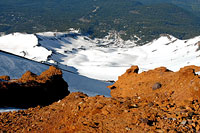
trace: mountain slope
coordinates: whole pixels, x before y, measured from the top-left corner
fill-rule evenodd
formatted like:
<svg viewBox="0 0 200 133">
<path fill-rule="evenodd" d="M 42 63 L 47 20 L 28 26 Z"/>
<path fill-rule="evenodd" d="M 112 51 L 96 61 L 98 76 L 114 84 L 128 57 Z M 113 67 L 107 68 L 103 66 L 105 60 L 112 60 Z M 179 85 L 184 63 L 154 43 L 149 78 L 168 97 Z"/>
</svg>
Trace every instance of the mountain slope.
<svg viewBox="0 0 200 133">
<path fill-rule="evenodd" d="M 164 3 L 171 3 L 183 8 L 184 8 L 194 13 L 195 15 L 200 16 L 200 0 L 141 0 L 139 1 L 145 4 L 149 4 Z"/>
<path fill-rule="evenodd" d="M 10 78 L 18 78 L 22 76 L 22 74 L 29 70 L 33 72 L 34 73 L 39 74 L 45 70 L 48 69 L 49 66 L 41 63 L 25 59 L 25 58 L 20 57 L 4 52 L 1 51 L 0 54 L 0 59 L 1 61 L 0 66 L 1 72 L 0 70 L 0 75 L 8 75 L 12 77 Z M 94 95 L 101 94 L 106 96 L 110 96 L 110 92 L 108 88 L 106 87 L 111 84 L 110 83 L 106 83 L 102 81 L 92 79 L 79 75 L 71 73 L 68 72 L 63 70 L 63 76 L 64 80 L 68 83 L 70 92 L 78 91 L 85 92 L 86 94 L 94 96 Z"/>
<path fill-rule="evenodd" d="M 136 35 L 143 40 L 137 42 L 143 45 L 146 41 L 150 41 L 158 37 L 161 33 L 165 33 L 170 34 L 178 38 L 190 38 L 196 36 L 200 34 L 200 19 L 185 9 L 168 3 L 162 4 L 157 4 L 145 5 L 138 1 L 134 0 L 100 0 L 86 0 L 82 2 L 78 0 L 54 0 L 50 1 L 46 0 L 41 1 L 37 0 L 33 1 L 19 0 L 21 1 L 7 0 L 9 1 L 2 0 L 0 3 L 0 7 L 1 11 L 0 16 L 0 32 L 10 33 L 17 32 L 22 32 L 33 33 L 47 31 L 65 31 L 71 28 L 80 29 L 82 33 L 91 35 L 91 37 L 103 37 L 107 35 L 110 30 L 114 30 L 120 32 L 123 39 L 137 39 L 133 37 Z"/>
<path fill-rule="evenodd" d="M 195 65 L 200 66 L 199 60 L 200 56 L 200 36 L 186 40 L 180 40 L 172 36 L 168 35 L 163 35 L 151 42 L 143 46 L 136 45 L 135 41 L 125 41 L 120 38 L 117 33 L 110 33 L 110 35 L 102 39 L 97 38 L 92 40 L 86 36 L 80 34 L 74 31 L 67 33 L 52 32 L 38 33 L 33 35 L 39 40 L 33 44 L 30 42 L 30 45 L 39 45 L 43 49 L 50 51 L 51 55 L 47 59 L 42 61 L 46 63 L 55 65 L 64 70 L 69 72 L 70 71 L 72 75 L 79 73 L 82 75 L 95 79 L 106 80 L 117 80 L 118 76 L 125 72 L 131 65 L 136 65 L 140 66 L 141 72 L 158 67 L 164 66 L 174 71 L 178 71 L 182 67 L 189 65 Z M 16 38 L 15 34 L 11 35 L 7 35 L 10 39 L 7 40 L 15 40 L 12 38 Z M 29 43 L 25 42 L 20 44 L 20 45 L 19 48 L 26 48 L 21 46 L 28 45 Z M 0 36 L 0 49 L 5 49 L 2 44 Z M 26 38 L 30 37 L 26 34 L 19 34 Z M 24 51 L 32 56 L 30 52 L 26 52 L 26 49 L 19 49 L 19 50 Z M 38 54 L 38 58 L 44 58 L 42 54 Z M 10 44 L 10 47 L 15 46 L 15 45 Z M 19 54 L 14 52 L 13 54 L 17 54 L 23 56 Z M 23 57 L 27 58 L 26 56 Z"/>
<path fill-rule="evenodd" d="M 53 53 L 42 47 L 38 46 L 38 40 L 36 36 L 30 34 L 26 34 L 14 33 L 16 34 L 11 34 L 6 36 L 2 36 L 0 39 L 1 45 L 1 50 L 6 51 L 12 53 L 16 53 L 14 54 L 18 55 L 37 61 L 46 61 L 48 57 L 49 56 Z"/>
</svg>

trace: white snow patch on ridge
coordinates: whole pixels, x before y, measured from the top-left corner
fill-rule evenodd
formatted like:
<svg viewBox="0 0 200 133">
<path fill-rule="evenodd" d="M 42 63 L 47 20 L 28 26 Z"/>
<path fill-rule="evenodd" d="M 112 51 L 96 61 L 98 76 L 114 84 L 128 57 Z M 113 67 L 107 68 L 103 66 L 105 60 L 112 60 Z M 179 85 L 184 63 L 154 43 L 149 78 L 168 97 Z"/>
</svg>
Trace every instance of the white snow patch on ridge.
<svg viewBox="0 0 200 133">
<path fill-rule="evenodd" d="M 49 68 L 50 67 L 46 65 L 41 63 L 25 59 L 18 56 L 13 55 L 3 52 L 0 51 L 0 62 L 1 60 L 0 67 L 0 75 L 8 75 L 12 78 L 11 79 L 19 78 L 23 75 L 22 74 L 29 70 L 34 73 L 38 75 Z M 112 84 L 110 83 L 105 82 L 97 80 L 96 80 L 83 76 L 75 74 L 70 73 L 65 71 L 63 71 L 63 76 L 64 80 L 68 83 L 69 87 L 70 88 L 68 88 L 70 92 L 78 92 L 76 91 L 82 92 L 90 96 L 100 95 L 109 96 L 110 96 L 110 90 L 106 87 Z M 15 108 L 0 108 L 0 113 L 3 112 L 16 111 L 20 109 Z"/>
<path fill-rule="evenodd" d="M 0 50 L 1 50 L 15 54 L 23 57 L 37 61 L 46 61 L 48 57 L 48 56 L 52 54 L 52 52 L 43 47 L 39 46 L 38 45 L 38 39 L 35 35 L 31 34 L 14 33 L 12 34 L 11 34 L 0 37 Z"/>
<path fill-rule="evenodd" d="M 23 109 L 11 108 L 0 108 L 0 113 L 5 112 L 9 112 L 21 110 Z"/>
<path fill-rule="evenodd" d="M 145 71 L 158 67 L 164 66 L 174 71 L 178 71 L 182 67 L 190 65 L 195 65 L 200 66 L 200 36 L 191 39 L 185 40 L 180 40 L 172 36 L 168 35 L 163 35 L 159 38 L 154 40 L 146 45 L 141 46 L 137 46 L 135 42 L 130 40 L 126 41 L 122 40 L 119 35 L 115 33 L 111 33 L 103 39 L 95 38 L 97 39 L 91 39 L 78 33 L 73 31 L 64 33 L 60 32 L 50 32 L 38 33 L 36 35 L 29 35 L 36 37 L 39 39 L 32 40 L 30 39 L 26 41 L 17 37 L 10 35 L 11 40 L 9 48 L 14 51 L 10 51 L 14 54 L 18 54 L 15 50 L 14 46 L 19 47 L 16 50 L 22 51 L 27 44 L 31 45 L 30 52 L 27 52 L 33 57 L 38 55 L 38 57 L 46 59 L 48 54 L 44 54 L 44 56 L 42 52 L 35 54 L 37 52 L 32 53 L 33 47 L 32 41 L 34 42 L 34 46 L 38 44 L 42 45 L 38 48 L 43 48 L 52 51 L 51 57 L 49 57 L 47 61 L 55 64 L 62 68 L 70 69 L 77 72 L 68 66 L 74 66 L 80 74 L 91 78 L 103 80 L 117 80 L 118 76 L 122 75 L 131 65 L 138 65 L 140 68 L 140 72 Z M 20 44 L 13 40 L 22 40 Z M 9 38 L 4 44 L 9 44 Z M 4 45 L 4 50 L 8 47 Z M 0 50 L 2 46 L 0 41 Z M 17 33 L 19 37 L 21 33 Z M 31 58 L 35 61 L 37 59 Z M 0 40 L 3 38 L 0 36 Z"/>
<path fill-rule="evenodd" d="M 172 36 L 168 35 L 163 35 L 159 38 L 154 40 L 146 45 L 141 46 L 137 46 L 134 41 L 123 41 L 119 36 L 115 35 L 110 35 L 102 39 L 96 39 L 92 40 L 86 37 L 79 35 L 69 36 L 69 34 L 65 35 L 65 36 L 59 33 L 58 35 L 54 34 L 54 36 L 46 36 L 46 33 L 40 33 L 38 38 L 41 38 L 40 43 L 43 47 L 46 47 L 56 51 L 56 52 L 61 54 L 60 57 L 62 65 L 67 65 L 75 67 L 78 71 L 81 74 L 91 78 L 105 80 L 117 80 L 118 76 L 122 75 L 131 65 L 138 65 L 140 68 L 140 72 L 149 70 L 158 67 L 164 66 L 174 71 L 178 71 L 182 67 L 189 65 L 195 65 L 200 66 L 200 51 L 198 51 L 199 46 L 198 43 L 200 40 L 200 36 L 187 40 L 180 40 Z"/>
<path fill-rule="evenodd" d="M 198 72 L 197 72 L 194 74 L 200 75 L 200 71 Z"/>
<path fill-rule="evenodd" d="M 29 70 L 34 73 L 38 75 L 49 68 L 49 66 L 41 63 L 29 60 L 13 55 L 7 54 L 9 53 L 0 52 L 0 62 L 1 60 L 0 67 L 0 75 L 9 75 L 11 78 L 12 79 L 20 78 L 25 72 Z M 109 85 L 111 85 L 111 83 L 107 83 L 102 81 L 96 80 L 83 76 L 76 74 L 70 73 L 66 71 L 63 71 L 63 76 L 64 80 L 68 83 L 69 87 L 70 88 L 68 88 L 70 92 L 77 92 L 77 91 L 85 93 L 90 96 L 101 95 L 110 96 L 110 90 L 106 87 Z"/>
</svg>

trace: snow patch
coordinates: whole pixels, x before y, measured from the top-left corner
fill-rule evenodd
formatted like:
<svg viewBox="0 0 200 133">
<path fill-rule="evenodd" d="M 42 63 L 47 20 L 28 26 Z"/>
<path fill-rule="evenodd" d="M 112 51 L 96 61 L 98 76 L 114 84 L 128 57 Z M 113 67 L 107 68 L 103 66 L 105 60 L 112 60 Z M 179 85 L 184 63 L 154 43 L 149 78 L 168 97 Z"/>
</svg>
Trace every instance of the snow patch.
<svg viewBox="0 0 200 133">
<path fill-rule="evenodd" d="M 49 56 L 53 53 L 52 52 L 44 48 L 45 47 L 38 46 L 38 40 L 36 36 L 32 34 L 12 33 L 14 34 L 11 34 L 0 37 L 0 50 L 1 50 L 15 54 L 30 59 L 37 61 L 46 61 L 48 57 Z"/>
<path fill-rule="evenodd" d="M 199 72 L 195 72 L 195 74 L 200 75 L 200 70 Z"/>
<path fill-rule="evenodd" d="M 11 108 L 0 108 L 0 113 L 5 112 L 9 112 L 21 110 L 23 109 Z"/>
<path fill-rule="evenodd" d="M 136 41 L 132 40 L 125 41 L 121 39 L 119 34 L 113 31 L 109 33 L 109 35 L 102 39 L 99 38 L 91 39 L 86 36 L 81 35 L 78 31 L 73 31 L 73 28 L 72 31 L 63 33 L 61 32 L 50 32 L 38 33 L 34 35 L 29 35 L 32 36 L 37 37 L 39 42 L 38 43 L 36 38 L 33 44 L 40 44 L 40 48 L 48 49 L 52 52 L 51 56 L 47 60 L 49 64 L 53 64 L 63 69 L 75 72 L 80 74 L 94 79 L 105 80 L 117 80 L 119 76 L 123 74 L 131 65 L 138 65 L 140 68 L 140 72 L 146 71 L 157 67 L 164 66 L 174 71 L 178 71 L 182 67 L 189 65 L 195 65 L 200 66 L 199 58 L 200 58 L 200 50 L 196 50 L 200 47 L 197 45 L 200 40 L 200 36 L 191 39 L 185 40 L 180 40 L 170 35 L 161 35 L 160 38 L 153 40 L 153 41 L 142 46 L 137 46 Z M 10 45 L 10 49 L 15 49 L 14 46 L 18 47 L 16 50 L 25 48 L 20 48 L 21 46 L 25 47 L 27 43 L 31 44 L 31 39 L 28 41 L 22 41 L 20 46 L 19 44 L 14 45 Z M 20 54 L 30 54 L 30 56 L 35 56 L 34 51 L 33 53 L 29 52 L 27 53 L 23 50 L 18 50 L 21 52 Z M 11 43 L 15 44 L 15 40 L 21 39 L 19 37 L 10 37 L 12 41 Z M 41 54 L 40 58 L 47 56 Z M 13 50 L 12 53 L 17 54 L 17 52 Z M 5 44 L 2 48 L 6 48 Z M 32 58 L 33 61 L 37 59 Z M 5 41 L 6 45 L 8 43 Z"/>
<path fill-rule="evenodd" d="M 0 52 L 0 61 L 1 59 L 0 68 L 0 75 L 8 75 L 12 78 L 10 79 L 20 78 L 25 72 L 29 70 L 34 73 L 38 75 L 49 68 L 49 66 L 41 63 L 29 60 L 3 52 Z M 112 84 L 110 83 L 109 83 L 93 79 L 87 77 L 72 73 L 66 72 L 68 71 L 63 70 L 63 76 L 64 80 L 68 83 L 70 92 L 77 92 L 77 91 L 85 93 L 89 95 L 90 96 L 101 95 L 110 96 L 110 90 L 106 87 Z"/>
</svg>

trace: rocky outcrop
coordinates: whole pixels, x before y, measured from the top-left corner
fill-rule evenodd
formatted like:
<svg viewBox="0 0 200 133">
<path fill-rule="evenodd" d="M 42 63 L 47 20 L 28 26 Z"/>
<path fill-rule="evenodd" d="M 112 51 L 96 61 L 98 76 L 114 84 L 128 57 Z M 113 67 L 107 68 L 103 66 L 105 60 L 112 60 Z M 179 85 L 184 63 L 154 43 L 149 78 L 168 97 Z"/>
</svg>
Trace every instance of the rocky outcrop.
<svg viewBox="0 0 200 133">
<path fill-rule="evenodd" d="M 111 89 L 111 95 L 114 97 L 133 97 L 137 96 L 142 97 L 148 99 L 161 99 L 162 95 L 170 94 L 171 98 L 177 102 L 179 104 L 183 103 L 183 102 L 193 98 L 199 99 L 200 97 L 200 76 L 195 74 L 195 71 L 200 71 L 200 67 L 194 66 L 189 66 L 182 68 L 177 72 L 173 72 L 164 67 L 156 68 L 156 69 L 145 72 L 138 74 L 138 66 L 132 66 L 131 68 L 126 71 L 126 73 L 119 77 L 118 81 L 113 85 L 108 87 Z"/>
<path fill-rule="evenodd" d="M 9 80 L 9 78 L 2 78 L 6 81 L 0 82 L 0 106 L 6 106 L 23 107 L 23 108 L 36 106 L 39 105 L 48 105 L 54 102 L 63 98 L 69 94 L 68 88 L 68 84 L 63 80 L 62 75 L 62 71 L 52 66 L 50 66 L 48 70 L 44 71 L 41 75 L 37 76 L 37 75 L 29 71 L 26 72 L 20 79 L 14 80 Z"/>
<path fill-rule="evenodd" d="M 200 77 L 193 72 L 199 71 L 200 67 L 192 66 L 184 67 L 177 72 L 173 72 L 164 67 L 159 68 L 138 74 L 139 69 L 138 66 L 133 66 L 125 72 L 114 85 L 110 86 L 112 97 L 97 96 L 91 97 L 79 92 L 72 93 L 60 100 L 48 106 L 32 108 L 15 112 L 5 113 L 0 113 L 0 132 L 121 132 L 196 132 L 200 132 L 200 118 L 199 79 Z M 28 72 L 19 80 L 22 84 L 28 81 L 34 81 L 38 83 L 41 83 L 52 78 L 44 78 L 41 73 L 40 77 L 29 72 Z M 54 75 L 55 68 L 52 68 L 52 73 L 44 74 L 45 75 Z"/>
<path fill-rule="evenodd" d="M 6 81 L 10 80 L 10 77 L 6 75 L 2 76 L 0 76 L 0 80 L 8 80 Z"/>
<path fill-rule="evenodd" d="M 0 131 L 5 132 L 115 132 L 123 133 L 126 132 L 196 132 L 200 131 L 200 118 L 199 120 L 200 114 L 199 115 L 200 107 L 200 102 L 196 100 L 192 100 L 187 102 L 187 104 L 180 106 L 170 98 L 170 94 L 166 94 L 165 98 L 163 98 L 163 103 L 154 100 L 136 97 L 129 97 L 125 98 L 119 97 L 113 98 L 111 97 L 107 98 L 102 96 L 88 97 L 87 95 L 80 93 L 72 93 L 65 97 L 64 99 L 54 103 L 52 105 L 44 107 L 29 108 L 28 110 L 24 110 L 16 112 L 4 113 L 0 114 Z"/>
</svg>

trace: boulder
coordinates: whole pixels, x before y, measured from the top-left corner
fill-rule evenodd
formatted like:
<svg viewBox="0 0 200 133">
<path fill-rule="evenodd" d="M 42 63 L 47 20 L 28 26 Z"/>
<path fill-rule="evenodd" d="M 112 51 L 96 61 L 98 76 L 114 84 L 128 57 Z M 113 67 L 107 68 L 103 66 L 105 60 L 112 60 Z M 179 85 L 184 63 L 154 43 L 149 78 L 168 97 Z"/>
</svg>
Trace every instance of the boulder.
<svg viewBox="0 0 200 133">
<path fill-rule="evenodd" d="M 6 75 L 2 76 L 0 76 L 1 81 L 2 80 L 6 80 L 6 81 L 10 80 L 10 77 Z"/>
<path fill-rule="evenodd" d="M 152 88 L 154 90 L 156 90 L 162 87 L 162 85 L 158 82 L 154 84 Z"/>
<path fill-rule="evenodd" d="M 69 94 L 68 88 L 68 84 L 66 83 L 62 77 L 62 71 L 52 66 L 50 66 L 48 70 L 44 71 L 41 75 L 37 76 L 37 75 L 29 71 L 28 71 L 19 79 L 11 81 L 5 82 L 0 82 L 0 106 L 3 107 L 7 106 L 14 107 L 23 107 L 21 108 L 31 107 L 39 105 L 43 106 L 48 105 L 54 102 L 63 98 Z"/>
</svg>

